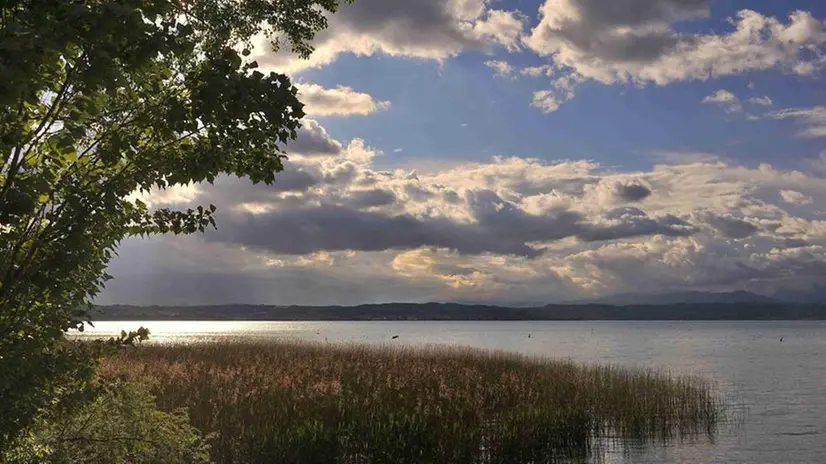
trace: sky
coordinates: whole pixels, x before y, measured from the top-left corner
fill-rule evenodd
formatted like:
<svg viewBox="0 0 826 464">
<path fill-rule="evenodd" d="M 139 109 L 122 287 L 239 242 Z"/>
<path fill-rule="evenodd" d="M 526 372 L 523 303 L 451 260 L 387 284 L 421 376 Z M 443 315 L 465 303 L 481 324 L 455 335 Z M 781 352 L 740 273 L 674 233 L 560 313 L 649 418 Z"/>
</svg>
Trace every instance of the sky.
<svg viewBox="0 0 826 464">
<path fill-rule="evenodd" d="M 251 56 L 264 70 L 287 73 L 297 86 L 307 114 L 297 140 L 284 147 L 289 158 L 273 186 L 251 185 L 248 180 L 220 176 L 213 185 L 187 185 L 142 195 L 151 206 L 180 208 L 216 204 L 218 229 L 199 235 L 126 239 L 108 272 L 114 276 L 96 302 L 103 304 L 353 304 L 399 301 L 450 301 L 507 304 L 536 304 L 598 298 L 614 294 L 744 290 L 766 295 L 826 287 L 826 1 L 673 0 L 357 0 L 329 18 L 329 27 L 314 39 L 315 52 L 304 61 L 284 50 L 274 53 L 260 42 Z"/>
</svg>

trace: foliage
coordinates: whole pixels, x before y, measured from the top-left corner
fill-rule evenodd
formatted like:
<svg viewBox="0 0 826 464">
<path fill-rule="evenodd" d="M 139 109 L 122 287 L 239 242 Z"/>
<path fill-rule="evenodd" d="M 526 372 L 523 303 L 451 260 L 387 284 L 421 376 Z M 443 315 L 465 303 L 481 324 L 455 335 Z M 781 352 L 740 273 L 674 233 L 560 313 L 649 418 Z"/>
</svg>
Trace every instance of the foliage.
<svg viewBox="0 0 826 464">
<path fill-rule="evenodd" d="M 193 233 L 214 225 L 213 206 L 178 211 L 169 209 L 150 210 L 145 204 L 128 198 L 135 191 L 212 180 L 221 173 L 248 177 L 253 182 L 273 182 L 275 173 L 282 169 L 282 145 L 295 136 L 303 110 L 289 79 L 282 74 L 258 72 L 256 63 L 245 58 L 256 34 L 270 35 L 274 47 L 288 40 L 294 52 L 304 57 L 312 50 L 308 42 L 326 23 L 325 12 L 337 9 L 338 0 L 88 0 L 68 1 L 8 0 L 0 3 L 0 172 L 0 405 L 0 460 L 5 445 L 37 411 L 51 401 L 64 382 L 90 372 L 88 361 L 60 343 L 66 330 L 82 326 L 92 299 L 108 278 L 105 268 L 124 236 L 160 233 Z"/>
<path fill-rule="evenodd" d="M 641 444 L 688 438 L 713 438 L 718 424 L 724 418 L 721 399 L 710 385 L 700 378 L 670 376 L 647 370 L 626 370 L 611 366 L 581 366 L 565 361 L 539 360 L 510 354 L 460 349 L 395 349 L 274 342 L 233 341 L 184 345 L 145 345 L 102 360 L 100 375 L 145 384 L 157 395 L 161 409 L 186 408 L 194 426 L 211 435 L 211 458 L 218 463 L 254 462 L 285 463 L 500 463 L 549 462 L 597 459 L 600 446 L 608 446 L 609 437 Z"/>
<path fill-rule="evenodd" d="M 208 447 L 198 431 L 190 425 L 185 411 L 180 410 L 167 413 L 157 409 L 154 398 L 143 386 L 118 382 L 108 382 L 98 386 L 93 400 L 79 407 L 57 408 L 38 418 L 13 445 L 5 461 L 11 464 L 97 464 L 140 463 L 193 464 L 208 461 Z"/>
</svg>

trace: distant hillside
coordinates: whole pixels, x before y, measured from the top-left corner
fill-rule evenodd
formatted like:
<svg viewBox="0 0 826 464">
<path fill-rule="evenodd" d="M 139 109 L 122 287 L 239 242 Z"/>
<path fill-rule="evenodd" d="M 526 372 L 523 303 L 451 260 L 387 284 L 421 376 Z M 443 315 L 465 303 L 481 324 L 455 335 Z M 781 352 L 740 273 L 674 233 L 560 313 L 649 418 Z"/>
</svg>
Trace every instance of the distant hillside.
<svg viewBox="0 0 826 464">
<path fill-rule="evenodd" d="M 780 300 L 759 295 L 745 291 L 723 292 L 710 292 L 689 291 L 661 294 L 619 294 L 595 300 L 584 301 L 580 303 L 587 304 L 628 305 L 661 305 L 684 304 L 741 303 L 780 303 Z"/>
<path fill-rule="evenodd" d="M 548 305 L 540 307 L 508 307 L 446 303 L 395 303 L 352 306 L 278 306 L 256 305 L 180 306 L 98 306 L 93 320 L 282 320 L 289 321 L 314 320 L 556 320 L 826 320 L 826 305 L 750 302 L 746 303 L 685 303 L 665 305 L 638 305 L 618 306 L 593 304 L 585 305 Z"/>
<path fill-rule="evenodd" d="M 826 304 L 826 286 L 821 286 L 819 287 L 815 287 L 802 291 L 782 291 L 775 295 L 775 298 L 782 301 L 798 303 L 807 303 Z"/>
</svg>

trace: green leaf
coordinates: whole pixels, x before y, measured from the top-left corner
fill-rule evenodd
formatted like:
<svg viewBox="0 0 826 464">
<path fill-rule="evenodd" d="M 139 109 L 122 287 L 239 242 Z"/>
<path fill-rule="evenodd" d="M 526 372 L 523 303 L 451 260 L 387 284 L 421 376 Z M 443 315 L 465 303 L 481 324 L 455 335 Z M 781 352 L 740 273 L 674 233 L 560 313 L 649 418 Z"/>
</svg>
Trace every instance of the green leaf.
<svg viewBox="0 0 826 464">
<path fill-rule="evenodd" d="M 243 63 L 252 50 L 234 51 L 239 43 L 250 43 L 268 23 L 300 56 L 309 56 L 313 35 L 326 26 L 325 13 L 337 9 L 337 0 L 187 1 L 187 23 L 179 23 L 179 3 L 153 0 L 72 2 L 11 0 L 3 4 L 5 22 L 0 47 L 0 103 L 9 110 L 0 141 L 5 154 L 26 151 L 29 155 L 13 174 L 2 171 L 0 179 L 0 222 L 3 226 L 3 240 L 0 244 L 0 335 L 0 384 L 0 456 L 6 444 L 28 425 L 37 412 L 55 403 L 55 392 L 74 381 L 88 380 L 94 370 L 93 355 L 69 354 L 63 348 L 65 331 L 77 325 L 78 309 L 89 303 L 107 280 L 106 268 L 125 236 L 165 233 L 194 233 L 214 225 L 215 205 L 193 211 L 154 210 L 129 196 L 141 189 L 213 180 L 223 174 L 270 182 L 282 168 L 276 149 L 298 129 L 303 112 L 295 88 L 286 76 L 252 71 L 258 63 Z M 49 135 L 33 137 L 40 129 Z"/>
</svg>

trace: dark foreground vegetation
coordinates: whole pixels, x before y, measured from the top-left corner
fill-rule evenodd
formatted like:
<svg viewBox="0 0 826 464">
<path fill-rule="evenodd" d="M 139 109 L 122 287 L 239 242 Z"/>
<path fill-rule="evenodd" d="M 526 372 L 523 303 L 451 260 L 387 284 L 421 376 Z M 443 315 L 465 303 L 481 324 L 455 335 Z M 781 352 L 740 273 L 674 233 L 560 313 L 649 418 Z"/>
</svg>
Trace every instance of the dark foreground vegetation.
<svg viewBox="0 0 826 464">
<path fill-rule="evenodd" d="M 595 459 L 606 445 L 639 446 L 685 438 L 712 439 L 724 417 L 723 405 L 713 387 L 698 377 L 672 377 L 654 371 L 628 370 L 612 366 L 580 366 L 566 361 L 540 360 L 509 354 L 463 349 L 438 349 L 380 348 L 272 342 L 229 341 L 182 345 L 150 345 L 121 351 L 103 360 L 98 369 L 102 378 L 142 386 L 156 396 L 160 410 L 187 412 L 192 425 L 206 435 L 212 461 L 219 463 L 532 463 Z"/>
<path fill-rule="evenodd" d="M 131 306 L 127 305 L 97 306 L 95 314 L 95 320 L 340 320 L 826 320 L 826 305 L 765 302 L 738 302 L 734 303 L 683 303 L 656 305 L 629 305 L 621 306 L 597 304 L 556 304 L 537 307 L 506 307 L 486 305 L 467 305 L 455 303 L 403 303 L 369 304 L 353 306 L 288 306 L 254 305 L 174 306 Z"/>
</svg>

